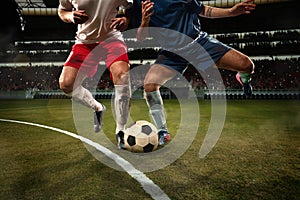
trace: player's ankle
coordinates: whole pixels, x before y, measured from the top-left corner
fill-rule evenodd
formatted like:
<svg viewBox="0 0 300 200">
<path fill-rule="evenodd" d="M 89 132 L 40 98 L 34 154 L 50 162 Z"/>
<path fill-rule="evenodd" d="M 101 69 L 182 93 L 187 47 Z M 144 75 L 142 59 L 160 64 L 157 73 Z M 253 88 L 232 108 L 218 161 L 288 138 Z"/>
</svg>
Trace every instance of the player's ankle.
<svg viewBox="0 0 300 200">
<path fill-rule="evenodd" d="M 247 84 L 247 83 L 251 82 L 251 80 L 252 74 L 248 73 L 245 73 L 239 72 L 240 77 L 242 82 Z"/>
</svg>

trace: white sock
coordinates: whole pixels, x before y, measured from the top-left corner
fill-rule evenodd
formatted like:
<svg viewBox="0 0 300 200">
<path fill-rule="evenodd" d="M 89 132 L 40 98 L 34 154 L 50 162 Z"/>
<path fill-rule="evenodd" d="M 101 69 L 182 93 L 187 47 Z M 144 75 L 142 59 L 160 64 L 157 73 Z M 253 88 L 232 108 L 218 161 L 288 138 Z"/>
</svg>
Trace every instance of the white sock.
<svg viewBox="0 0 300 200">
<path fill-rule="evenodd" d="M 70 93 L 66 94 L 68 96 L 73 98 L 71 99 L 82 104 L 83 105 L 96 111 L 100 111 L 104 109 L 103 108 L 102 104 L 95 100 L 93 96 L 90 91 L 85 88 L 84 87 L 80 85 L 74 90 Z"/>
<path fill-rule="evenodd" d="M 167 129 L 166 126 L 166 120 L 165 116 L 164 111 L 163 101 L 159 90 L 151 92 L 145 92 L 145 96 L 146 102 L 148 106 L 150 114 L 158 129 Z"/>
<path fill-rule="evenodd" d="M 125 129 L 125 128 L 129 115 L 130 102 L 131 94 L 130 86 L 128 85 L 115 85 L 115 96 L 114 103 L 115 107 L 116 123 L 116 134 L 120 131 L 126 130 Z"/>
</svg>

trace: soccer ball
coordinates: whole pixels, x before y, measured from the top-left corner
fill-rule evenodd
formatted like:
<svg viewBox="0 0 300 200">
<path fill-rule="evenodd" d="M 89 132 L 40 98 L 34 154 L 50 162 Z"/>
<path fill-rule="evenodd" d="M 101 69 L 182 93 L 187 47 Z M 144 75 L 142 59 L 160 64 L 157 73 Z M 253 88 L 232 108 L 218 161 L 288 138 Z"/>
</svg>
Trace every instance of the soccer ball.
<svg viewBox="0 0 300 200">
<path fill-rule="evenodd" d="M 132 124 L 126 129 L 124 134 L 125 148 L 129 151 L 139 153 L 144 153 L 151 152 L 157 149 L 158 145 L 158 132 L 156 127 L 151 123 L 147 121 L 143 120 L 138 120 Z"/>
</svg>

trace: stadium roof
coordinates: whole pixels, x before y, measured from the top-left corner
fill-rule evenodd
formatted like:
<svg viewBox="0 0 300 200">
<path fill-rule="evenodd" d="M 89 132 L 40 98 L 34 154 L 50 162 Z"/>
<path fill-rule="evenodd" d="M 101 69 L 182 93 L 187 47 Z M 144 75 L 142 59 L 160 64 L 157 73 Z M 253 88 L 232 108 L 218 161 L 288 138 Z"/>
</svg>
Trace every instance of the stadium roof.
<svg viewBox="0 0 300 200">
<path fill-rule="evenodd" d="M 39 16 L 43 15 L 46 16 L 50 16 L 57 15 L 57 9 L 59 4 L 59 0 L 14 0 L 18 3 L 19 7 L 22 9 L 22 14 L 25 15 L 34 15 Z M 203 1 L 205 5 L 207 5 L 219 7 L 230 7 L 235 4 L 240 2 L 243 0 L 211 0 L 209 1 Z M 292 1 L 294 0 L 261 0 L 257 1 L 257 0 L 254 2 L 257 4 L 262 4 L 275 3 Z"/>
<path fill-rule="evenodd" d="M 56 7 L 56 5 L 58 5 L 59 0 L 15 0 L 19 5 L 20 7 L 25 8 L 33 8 L 31 7 L 38 8 L 36 7 L 44 8 L 48 7 L 48 8 L 52 7 L 50 8 Z M 225 7 L 230 6 L 237 3 L 241 2 L 241 0 L 210 0 L 208 1 L 203 1 L 205 4 L 210 5 Z M 258 0 L 260 1 L 255 1 L 256 4 L 274 3 L 281 2 L 285 2 L 290 0 Z"/>
<path fill-rule="evenodd" d="M 43 0 L 15 0 L 18 4 L 19 6 L 23 8 L 36 7 L 46 7 L 46 6 Z"/>
<path fill-rule="evenodd" d="M 15 0 L 21 8 L 57 8 L 59 3 L 59 0 Z"/>
</svg>

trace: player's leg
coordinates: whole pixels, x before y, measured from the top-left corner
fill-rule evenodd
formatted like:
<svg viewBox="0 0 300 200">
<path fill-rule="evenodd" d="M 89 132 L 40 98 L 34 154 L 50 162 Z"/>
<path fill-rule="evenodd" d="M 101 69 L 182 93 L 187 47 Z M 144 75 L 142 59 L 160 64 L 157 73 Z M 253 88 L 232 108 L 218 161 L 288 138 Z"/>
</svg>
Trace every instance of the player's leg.
<svg viewBox="0 0 300 200">
<path fill-rule="evenodd" d="M 74 101 L 78 102 L 83 105 L 94 110 L 94 130 L 95 132 L 99 132 L 101 130 L 103 122 L 102 121 L 102 116 L 106 109 L 104 105 L 95 100 L 91 92 L 82 86 L 82 82 L 88 77 L 85 73 L 81 72 L 76 68 L 68 66 L 65 66 L 63 69 L 59 79 L 60 89 L 64 92 L 66 96 L 71 97 Z"/>
<path fill-rule="evenodd" d="M 65 94 L 70 97 L 74 100 L 94 110 L 94 132 L 100 132 L 102 125 L 102 117 L 103 113 L 106 109 L 104 105 L 95 100 L 93 96 L 90 91 L 83 87 L 82 83 L 88 76 L 91 77 L 96 73 L 98 64 L 100 58 L 94 56 L 90 53 L 98 44 L 92 44 L 88 45 L 82 44 L 76 44 L 72 47 L 72 51 L 69 56 L 65 63 L 65 65 L 60 76 L 59 81 L 60 87 Z"/>
<path fill-rule="evenodd" d="M 79 70 L 76 68 L 68 66 L 64 66 L 64 67 L 60 76 L 59 80 L 60 88 L 66 95 L 67 96 L 71 97 L 76 101 L 96 111 L 101 111 L 103 108 L 102 104 L 96 101 L 93 97 L 91 93 L 81 85 L 83 81 L 88 77 L 85 73 L 79 73 Z"/>
<path fill-rule="evenodd" d="M 124 137 L 124 132 L 129 115 L 130 105 L 131 92 L 130 83 L 129 69 L 130 69 L 129 61 L 127 53 L 127 48 L 124 42 L 119 40 L 114 40 L 104 44 L 103 46 L 107 51 L 107 58 L 105 61 L 110 71 L 112 80 L 114 84 L 115 90 L 115 95 L 114 102 L 116 122 L 116 129 L 115 131 L 118 148 L 125 148 Z"/>
<path fill-rule="evenodd" d="M 119 148 L 124 148 L 124 141 L 120 141 L 124 138 L 124 132 L 129 115 L 130 106 L 131 90 L 130 85 L 129 66 L 128 62 L 122 61 L 118 61 L 114 63 L 110 66 L 110 70 L 114 84 L 115 90 L 114 106 L 115 106 L 116 127 L 116 131 L 115 131 Z"/>
<path fill-rule="evenodd" d="M 146 75 L 144 82 L 144 89 L 146 102 L 149 109 L 150 115 L 152 119 L 155 123 L 158 129 L 159 141 L 159 145 L 163 145 L 166 142 L 170 140 L 170 135 L 167 128 L 166 119 L 164 111 L 164 107 L 162 98 L 159 89 L 161 86 L 171 79 L 176 76 L 177 73 L 173 70 L 163 66 L 162 65 L 154 64 L 149 70 Z"/>
<path fill-rule="evenodd" d="M 238 72 L 236 76 L 237 79 L 241 85 L 243 85 L 244 94 L 247 96 L 251 96 L 252 92 L 251 79 L 251 77 L 254 72 L 254 65 L 250 58 L 242 53 L 234 49 L 231 49 L 215 64 L 220 68 L 236 71 Z"/>
</svg>

